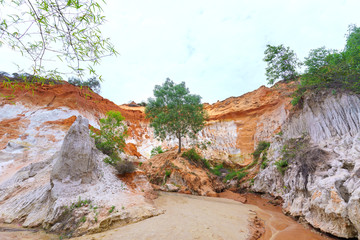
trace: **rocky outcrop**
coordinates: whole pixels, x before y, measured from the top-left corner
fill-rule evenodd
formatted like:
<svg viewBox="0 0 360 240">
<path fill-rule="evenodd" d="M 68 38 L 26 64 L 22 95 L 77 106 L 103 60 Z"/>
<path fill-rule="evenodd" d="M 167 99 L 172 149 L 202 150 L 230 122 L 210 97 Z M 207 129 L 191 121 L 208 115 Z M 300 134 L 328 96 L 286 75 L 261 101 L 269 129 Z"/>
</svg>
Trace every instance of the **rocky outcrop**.
<svg viewBox="0 0 360 240">
<path fill-rule="evenodd" d="M 205 196 L 217 196 L 217 192 L 221 192 L 225 187 L 219 178 L 205 169 L 200 160 L 198 162 L 186 159 L 176 152 L 178 150 L 171 150 L 164 153 L 156 155 L 143 164 L 142 168 L 146 171 L 149 181 L 159 187 L 155 187 L 164 191 L 188 193 Z"/>
<path fill-rule="evenodd" d="M 79 116 L 74 124 L 72 125 L 64 139 L 60 152 L 60 158 L 55 163 L 51 173 L 51 182 L 79 182 L 79 184 L 87 184 L 97 180 L 96 171 L 96 158 L 98 154 L 92 139 L 89 137 L 88 120 Z"/>
<path fill-rule="evenodd" d="M 88 120 L 79 116 L 69 130 L 59 151 L 46 160 L 30 164 L 14 174 L 11 178 L 0 185 L 0 219 L 5 223 L 18 222 L 25 227 L 42 226 L 50 231 L 66 233 L 73 236 L 91 232 L 95 232 L 107 229 L 114 223 L 123 224 L 139 220 L 159 214 L 152 204 L 146 201 L 145 195 L 153 190 L 143 174 L 139 173 L 133 176 L 132 182 L 136 182 L 137 188 L 130 187 L 116 176 L 115 169 L 103 162 L 105 156 L 95 148 L 94 140 L 89 135 Z"/>
<path fill-rule="evenodd" d="M 260 171 L 254 182 L 253 190 L 259 192 L 266 192 L 276 196 L 280 196 L 284 199 L 283 210 L 293 216 L 303 218 L 314 227 L 339 237 L 349 238 L 356 237 L 360 238 L 359 220 L 360 216 L 360 194 L 360 96 L 344 93 L 339 93 L 335 95 L 327 93 L 306 95 L 302 107 L 295 111 L 282 127 L 282 135 L 275 136 L 268 151 L 268 167 Z M 281 167 L 280 160 L 288 161 L 288 166 Z M 284 169 L 284 176 L 279 172 Z"/>
</svg>

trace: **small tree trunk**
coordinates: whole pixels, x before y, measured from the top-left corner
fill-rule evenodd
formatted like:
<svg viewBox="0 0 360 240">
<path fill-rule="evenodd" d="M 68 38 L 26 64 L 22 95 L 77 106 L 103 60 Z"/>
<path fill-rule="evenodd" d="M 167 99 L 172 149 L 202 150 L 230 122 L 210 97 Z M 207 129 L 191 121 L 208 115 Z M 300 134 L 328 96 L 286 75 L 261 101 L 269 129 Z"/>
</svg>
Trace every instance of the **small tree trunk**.
<svg viewBox="0 0 360 240">
<path fill-rule="evenodd" d="M 178 153 L 181 153 L 181 136 L 178 137 L 179 141 Z"/>
</svg>

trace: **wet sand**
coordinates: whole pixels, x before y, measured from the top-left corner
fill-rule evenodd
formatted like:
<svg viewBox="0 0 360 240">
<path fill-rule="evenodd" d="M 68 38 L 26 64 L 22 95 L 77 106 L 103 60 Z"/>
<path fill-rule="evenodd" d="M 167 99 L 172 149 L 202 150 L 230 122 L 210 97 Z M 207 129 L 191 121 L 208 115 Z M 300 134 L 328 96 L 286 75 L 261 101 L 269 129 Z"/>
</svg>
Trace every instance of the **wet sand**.
<svg viewBox="0 0 360 240">
<path fill-rule="evenodd" d="M 247 204 L 255 205 L 261 209 L 257 211 L 258 217 L 264 220 L 265 226 L 265 234 L 259 240 L 286 240 L 290 239 L 303 240 L 325 240 L 336 239 L 324 235 L 317 232 L 310 227 L 306 227 L 296 221 L 290 217 L 283 214 L 280 206 L 274 206 L 268 202 L 269 200 L 261 198 L 259 195 L 253 194 L 244 194 L 247 200 Z"/>
</svg>

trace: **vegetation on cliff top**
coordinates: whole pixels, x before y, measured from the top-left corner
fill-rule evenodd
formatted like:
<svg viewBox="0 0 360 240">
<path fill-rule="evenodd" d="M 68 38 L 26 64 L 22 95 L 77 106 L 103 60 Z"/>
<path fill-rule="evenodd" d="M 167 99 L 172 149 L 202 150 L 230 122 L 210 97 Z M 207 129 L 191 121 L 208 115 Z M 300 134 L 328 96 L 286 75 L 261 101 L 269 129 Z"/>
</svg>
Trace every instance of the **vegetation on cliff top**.
<svg viewBox="0 0 360 240">
<path fill-rule="evenodd" d="M 346 37 L 346 43 L 344 49 L 341 51 L 334 50 L 321 47 L 310 51 L 304 62 L 300 63 L 295 54 L 289 47 L 267 45 L 264 61 L 268 64 L 266 71 L 267 80 L 269 84 L 273 84 L 277 80 L 282 79 L 288 81 L 295 81 L 300 75 L 300 84 L 294 94 L 294 98 L 291 104 L 296 105 L 300 100 L 304 93 L 309 90 L 314 91 L 322 89 L 342 89 L 351 91 L 356 93 L 360 93 L 360 28 L 355 25 L 350 25 Z M 301 75 L 297 73 L 300 66 L 305 66 L 305 71 Z"/>
<path fill-rule="evenodd" d="M 181 153 L 181 139 L 187 136 L 196 140 L 196 135 L 204 126 L 207 115 L 201 103 L 201 97 L 198 95 L 190 94 L 189 89 L 186 87 L 184 82 L 176 84 L 171 80 L 168 77 L 163 85 L 156 85 L 154 91 L 155 99 L 151 98 L 148 99 L 148 103 L 145 109 L 146 116 L 150 121 L 150 126 L 154 128 L 154 134 L 162 140 L 170 136 L 175 136 L 179 142 L 178 153 Z"/>
<path fill-rule="evenodd" d="M 86 87 L 95 92 L 99 94 L 101 89 L 100 81 L 95 77 L 92 77 L 87 80 L 84 81 L 79 78 L 72 77 L 68 79 L 68 83 L 69 83 L 75 86 L 82 87 Z"/>
</svg>

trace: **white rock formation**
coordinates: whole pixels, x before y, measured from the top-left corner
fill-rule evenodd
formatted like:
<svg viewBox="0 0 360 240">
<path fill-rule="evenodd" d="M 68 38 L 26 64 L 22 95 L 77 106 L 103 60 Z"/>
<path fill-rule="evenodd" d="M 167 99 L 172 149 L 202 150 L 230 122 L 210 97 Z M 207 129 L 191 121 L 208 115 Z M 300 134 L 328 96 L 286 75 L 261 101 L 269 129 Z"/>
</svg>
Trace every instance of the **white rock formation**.
<svg viewBox="0 0 360 240">
<path fill-rule="evenodd" d="M 122 222 L 126 223 L 139 220 L 159 214 L 152 204 L 146 201 L 144 194 L 152 189 L 143 174 L 135 174 L 134 180 L 139 189 L 131 189 L 122 181 L 116 175 L 115 169 L 103 162 L 104 155 L 95 148 L 94 141 L 89 135 L 88 120 L 79 115 L 65 137 L 61 150 L 46 160 L 30 164 L 20 170 L 9 179 L 0 185 L 0 219 L 6 223 L 19 222 L 26 227 L 41 226 L 55 232 L 65 232 L 72 235 L 76 235 L 103 230 L 110 227 L 113 222 Z"/>
<path fill-rule="evenodd" d="M 304 219 L 316 228 L 340 237 L 349 238 L 356 237 L 360 238 L 360 124 L 360 96 L 341 93 L 334 95 L 324 93 L 320 95 L 313 95 L 306 98 L 302 109 L 295 112 L 282 127 L 283 136 L 275 136 L 268 152 L 269 166 L 260 172 L 255 179 L 253 191 L 270 193 L 275 196 L 281 196 L 284 200 L 283 208 L 285 212 Z M 294 143 L 295 151 L 290 153 L 297 156 L 288 162 L 289 166 L 283 177 L 277 169 L 274 163 L 282 158 L 287 148 L 283 146 L 290 142 Z"/>
</svg>

